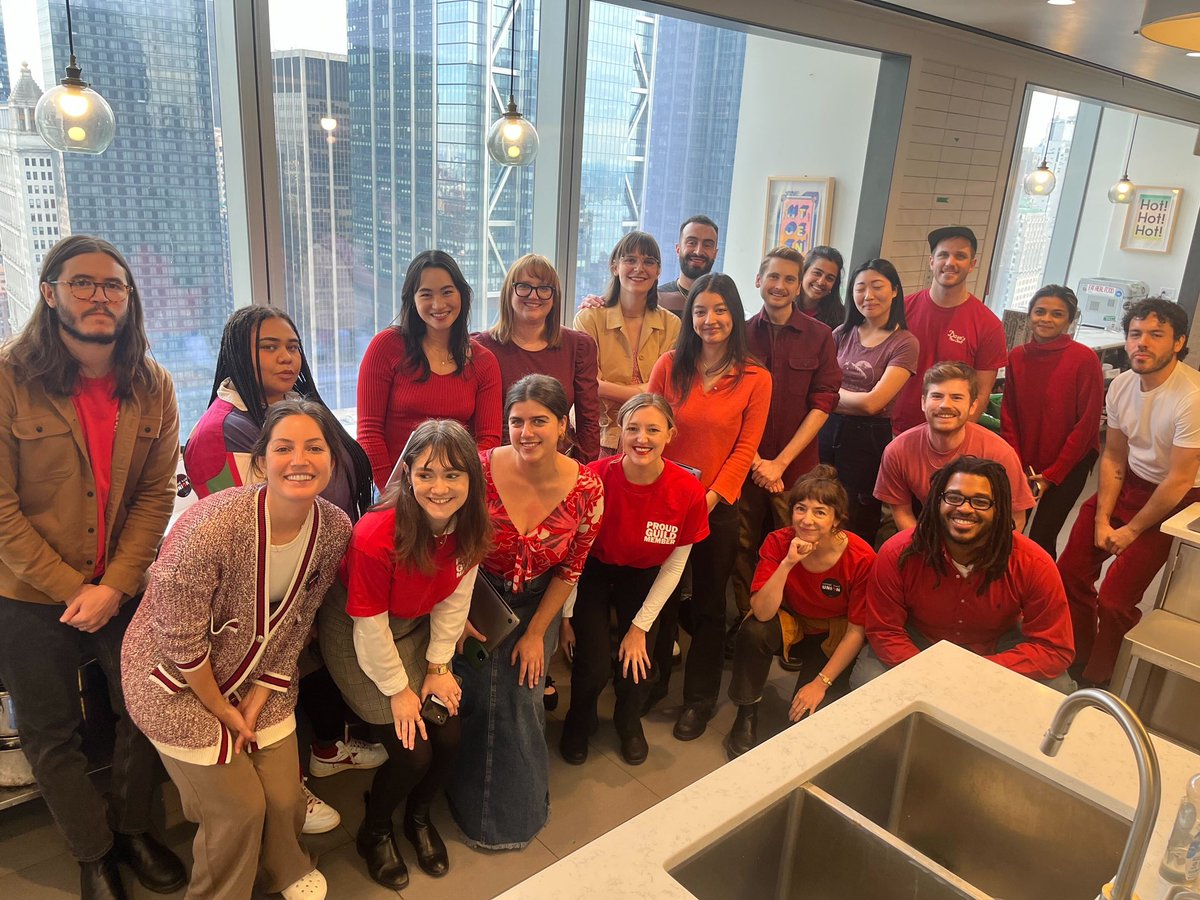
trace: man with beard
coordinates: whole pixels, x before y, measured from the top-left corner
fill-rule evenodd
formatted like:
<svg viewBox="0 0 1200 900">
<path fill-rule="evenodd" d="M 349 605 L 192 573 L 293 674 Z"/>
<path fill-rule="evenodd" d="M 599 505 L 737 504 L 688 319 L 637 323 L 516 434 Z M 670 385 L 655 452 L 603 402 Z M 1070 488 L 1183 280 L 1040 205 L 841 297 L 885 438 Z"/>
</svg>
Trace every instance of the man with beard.
<svg viewBox="0 0 1200 900">
<path fill-rule="evenodd" d="M 977 422 L 987 406 L 998 369 L 1004 366 L 1007 358 L 1007 342 L 1002 322 L 967 288 L 967 280 L 977 264 L 977 239 L 972 229 L 961 226 L 937 228 L 928 235 L 931 254 L 929 264 L 933 277 L 931 287 L 904 298 L 907 328 L 919 341 L 918 375 L 939 361 L 956 361 L 965 363 L 976 370 L 979 392 L 973 399 L 969 417 L 971 422 Z M 921 423 L 920 382 L 910 378 L 897 397 L 892 415 L 894 433 L 898 434 Z"/>
<path fill-rule="evenodd" d="M 1158 297 L 1137 302 L 1124 314 L 1125 348 L 1132 367 L 1115 378 L 1106 398 L 1107 432 L 1099 469 L 1098 492 L 1083 504 L 1058 564 L 1069 602 L 1077 651 L 1074 673 L 1084 684 L 1103 685 L 1110 681 L 1123 636 L 1140 620 L 1139 602 L 1169 553 L 1172 538 L 1159 530 L 1162 522 L 1200 497 L 1200 374 L 1179 362 L 1187 355 L 1188 315 L 1174 302 Z M 1111 556 L 1116 556 L 1097 591 L 1102 564 Z"/>
<path fill-rule="evenodd" d="M 875 497 L 890 507 L 897 531 L 912 528 L 917 524 L 916 510 L 923 506 L 930 495 L 930 479 L 933 473 L 959 457 L 972 456 L 995 460 L 1002 465 L 1008 475 L 1012 500 L 1013 528 L 1022 531 L 1027 514 L 1035 502 L 1015 451 L 999 436 L 969 420 L 970 411 L 977 398 L 978 386 L 977 375 L 971 367 L 959 362 L 939 362 L 927 371 L 922 381 L 921 406 L 926 422 L 907 430 L 892 441 L 884 451 L 874 492 Z"/>
<path fill-rule="evenodd" d="M 712 219 L 703 215 L 695 215 L 685 220 L 681 226 L 678 242 L 675 246 L 680 268 L 680 276 L 675 280 L 658 286 L 658 304 L 680 316 L 686 303 L 687 294 L 695 280 L 713 269 L 718 251 L 718 227 Z"/>
<path fill-rule="evenodd" d="M 122 640 L 172 511 L 179 446 L 176 398 L 170 376 L 149 357 L 141 304 L 130 269 L 118 250 L 106 241 L 82 234 L 62 239 L 45 254 L 40 275 L 41 301 L 20 333 L 0 351 L 0 678 L 14 700 L 24 749 L 47 805 L 80 866 L 82 898 L 125 898 L 117 862 L 126 862 L 147 889 L 167 894 L 183 886 L 188 877 L 179 859 L 149 834 L 158 769 L 155 751 L 127 716 L 121 690 L 120 659 Z M 79 732 L 81 721 L 77 669 L 83 656 L 94 656 L 104 670 L 117 721 L 109 802 L 91 782 Z"/>
<path fill-rule="evenodd" d="M 873 567 L 866 594 L 866 632 L 868 640 L 856 663 L 850 684 L 856 687 L 941 640 L 951 641 L 1018 673 L 1069 693 L 1075 685 L 1066 672 L 1073 654 L 1070 618 L 1061 580 L 1050 556 L 1030 539 L 1008 527 L 1011 514 L 1009 479 L 1004 467 L 995 461 L 965 455 L 938 470 L 931 481 L 929 498 L 914 529 L 899 532 L 882 546 Z"/>
</svg>

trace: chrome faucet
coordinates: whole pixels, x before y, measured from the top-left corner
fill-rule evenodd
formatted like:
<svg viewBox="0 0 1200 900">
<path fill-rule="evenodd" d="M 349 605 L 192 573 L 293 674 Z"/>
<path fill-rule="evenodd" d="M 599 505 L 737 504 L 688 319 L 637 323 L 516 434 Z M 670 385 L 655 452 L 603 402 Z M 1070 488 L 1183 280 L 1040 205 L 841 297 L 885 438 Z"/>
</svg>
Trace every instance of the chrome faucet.
<svg viewBox="0 0 1200 900">
<path fill-rule="evenodd" d="M 1160 805 L 1161 781 L 1158 760 L 1146 729 L 1128 705 L 1114 695 L 1098 689 L 1081 689 L 1070 695 L 1062 702 L 1042 740 L 1040 749 L 1047 756 L 1056 756 L 1078 712 L 1088 706 L 1103 710 L 1115 718 L 1131 742 L 1138 768 L 1139 798 L 1129 834 L 1113 884 L 1112 900 L 1132 900 L 1138 870 L 1145 858 Z"/>
</svg>

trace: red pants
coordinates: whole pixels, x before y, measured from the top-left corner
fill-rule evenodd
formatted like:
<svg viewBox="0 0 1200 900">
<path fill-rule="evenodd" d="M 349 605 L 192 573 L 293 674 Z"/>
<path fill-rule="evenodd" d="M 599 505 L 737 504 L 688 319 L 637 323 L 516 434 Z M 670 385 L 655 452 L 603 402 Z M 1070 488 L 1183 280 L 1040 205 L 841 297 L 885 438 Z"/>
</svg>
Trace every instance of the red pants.
<svg viewBox="0 0 1200 900">
<path fill-rule="evenodd" d="M 1141 613 L 1137 606 L 1151 582 L 1168 557 L 1172 538 L 1159 530 L 1160 521 L 1144 532 L 1114 560 L 1098 590 L 1096 586 L 1103 564 L 1111 554 L 1095 545 L 1095 518 L 1098 495 L 1093 495 L 1083 505 L 1071 531 L 1067 545 L 1057 563 L 1066 593 L 1073 626 L 1076 656 L 1075 667 L 1082 669 L 1082 678 L 1096 684 L 1110 681 L 1123 637 L 1140 619 Z M 1156 487 L 1128 471 L 1109 521 L 1115 529 L 1123 526 L 1144 506 Z M 1200 489 L 1193 489 L 1163 520 L 1200 498 Z"/>
</svg>

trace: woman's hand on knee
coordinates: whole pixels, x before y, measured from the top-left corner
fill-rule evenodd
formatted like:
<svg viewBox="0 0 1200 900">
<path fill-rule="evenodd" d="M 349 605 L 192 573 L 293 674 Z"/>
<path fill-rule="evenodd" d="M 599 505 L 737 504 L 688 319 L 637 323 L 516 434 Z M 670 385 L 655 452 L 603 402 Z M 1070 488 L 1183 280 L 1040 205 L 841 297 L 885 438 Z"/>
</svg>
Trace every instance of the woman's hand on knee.
<svg viewBox="0 0 1200 900">
<path fill-rule="evenodd" d="M 646 633 L 635 625 L 631 625 L 621 642 L 618 652 L 618 658 L 622 665 L 622 677 L 629 677 L 631 670 L 634 684 L 647 680 L 650 661 L 646 646 Z"/>
<path fill-rule="evenodd" d="M 402 691 L 389 698 L 393 720 L 397 736 L 405 749 L 412 750 L 415 746 L 417 733 L 423 740 L 427 738 L 424 721 L 420 717 L 421 700 L 411 687 L 405 687 Z"/>
<path fill-rule="evenodd" d="M 534 689 L 541 683 L 544 673 L 545 653 L 543 636 L 535 635 L 527 631 L 516 643 L 510 659 L 510 665 L 519 666 L 518 683 Z"/>
</svg>

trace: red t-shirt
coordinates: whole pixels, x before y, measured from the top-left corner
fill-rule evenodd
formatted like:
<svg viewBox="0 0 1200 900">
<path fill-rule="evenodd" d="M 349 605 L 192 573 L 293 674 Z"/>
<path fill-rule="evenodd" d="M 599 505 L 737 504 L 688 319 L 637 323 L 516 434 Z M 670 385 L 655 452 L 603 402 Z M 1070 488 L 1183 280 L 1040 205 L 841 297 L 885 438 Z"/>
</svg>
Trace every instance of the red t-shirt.
<svg viewBox="0 0 1200 900">
<path fill-rule="evenodd" d="M 821 572 L 810 572 L 801 564 L 794 566 L 785 581 L 783 596 L 784 604 L 795 614 L 812 618 L 831 618 L 846 616 L 852 624 L 865 625 L 865 594 L 872 565 L 876 554 L 863 539 L 849 532 L 845 532 L 848 543 L 839 560 L 830 568 Z M 796 531 L 789 527 L 770 532 L 759 551 L 759 561 L 752 580 L 751 592 L 758 592 L 775 572 L 787 554 Z"/>
<path fill-rule="evenodd" d="M 919 352 L 915 377 L 908 379 L 896 399 L 892 414 L 894 434 L 898 434 L 925 421 L 920 406 L 924 373 L 936 362 L 945 361 L 963 362 L 978 370 L 997 370 L 1005 365 L 1007 357 L 1007 342 L 1002 322 L 973 294 L 963 304 L 947 309 L 934 304 L 929 289 L 905 297 L 905 311 L 908 330 L 919 340 Z"/>
<path fill-rule="evenodd" d="M 643 569 L 660 566 L 676 547 L 695 544 L 709 535 L 706 491 L 696 476 L 667 460 L 663 472 L 651 485 L 630 484 L 624 473 L 621 454 L 596 461 L 587 466 L 601 479 L 604 487 L 605 510 L 598 536 L 592 546 L 591 555 L 603 563 Z"/>
<path fill-rule="evenodd" d="M 111 373 L 101 378 L 88 378 L 80 376 L 72 401 L 82 429 L 94 480 L 97 505 L 97 549 L 93 578 L 99 578 L 106 569 L 106 513 L 111 484 L 112 460 L 116 426 L 118 421 L 119 402 L 115 395 L 116 379 Z"/>
<path fill-rule="evenodd" d="M 397 618 L 416 618 L 427 614 L 457 588 L 466 570 L 457 556 L 457 544 L 453 532 L 440 542 L 434 553 L 435 572 L 428 575 L 414 569 L 396 564 L 394 552 L 395 509 L 386 509 L 366 513 L 354 527 L 348 548 L 339 568 L 340 578 L 348 593 L 347 614 L 357 617 L 370 617 L 386 612 Z"/>
</svg>

